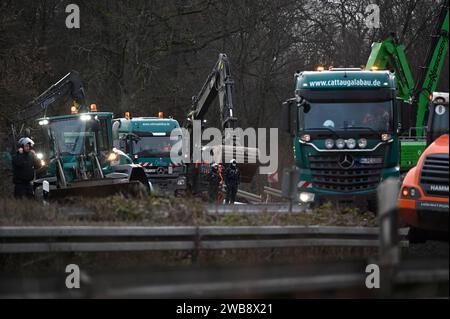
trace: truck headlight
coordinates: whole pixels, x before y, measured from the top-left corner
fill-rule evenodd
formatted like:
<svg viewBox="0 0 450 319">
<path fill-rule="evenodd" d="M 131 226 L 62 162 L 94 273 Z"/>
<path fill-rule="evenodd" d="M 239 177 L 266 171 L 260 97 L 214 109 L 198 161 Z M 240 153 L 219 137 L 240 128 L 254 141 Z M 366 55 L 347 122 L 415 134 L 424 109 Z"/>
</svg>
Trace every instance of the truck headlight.
<svg viewBox="0 0 450 319">
<path fill-rule="evenodd" d="M 381 138 L 383 142 L 387 142 L 387 141 L 391 140 L 392 137 L 391 134 L 387 133 L 383 133 L 381 136 Z"/>
<path fill-rule="evenodd" d="M 93 118 L 89 115 L 87 114 L 83 114 L 85 115 L 81 115 L 80 118 L 81 121 L 89 121 Z"/>
<path fill-rule="evenodd" d="M 358 143 L 358 147 L 362 149 L 366 148 L 368 144 L 367 139 L 363 138 L 362 138 L 360 139 L 359 139 Z"/>
<path fill-rule="evenodd" d="M 334 140 L 330 139 L 327 139 L 325 142 L 325 146 L 327 149 L 331 149 L 333 148 L 335 143 Z"/>
<path fill-rule="evenodd" d="M 179 179 L 178 178 L 177 185 L 180 186 L 184 186 L 186 184 L 186 180 L 183 178 Z"/>
<path fill-rule="evenodd" d="M 308 203 L 313 202 L 315 198 L 315 194 L 314 193 L 302 192 L 299 194 L 299 198 L 300 202 L 304 203 Z"/>
<path fill-rule="evenodd" d="M 345 141 L 343 139 L 340 139 L 336 140 L 336 147 L 339 149 L 343 149 L 345 146 Z"/>
<path fill-rule="evenodd" d="M 305 142 L 310 142 L 311 140 L 311 135 L 307 134 L 303 134 L 305 135 L 302 135 L 301 140 Z"/>
<path fill-rule="evenodd" d="M 109 154 L 107 158 L 107 160 L 111 162 L 116 161 L 117 161 L 119 157 L 118 154 L 117 154 L 113 152 Z"/>
<path fill-rule="evenodd" d="M 354 149 L 356 146 L 356 140 L 352 138 L 350 140 L 349 138 L 346 142 L 347 147 L 350 149 Z"/>
</svg>

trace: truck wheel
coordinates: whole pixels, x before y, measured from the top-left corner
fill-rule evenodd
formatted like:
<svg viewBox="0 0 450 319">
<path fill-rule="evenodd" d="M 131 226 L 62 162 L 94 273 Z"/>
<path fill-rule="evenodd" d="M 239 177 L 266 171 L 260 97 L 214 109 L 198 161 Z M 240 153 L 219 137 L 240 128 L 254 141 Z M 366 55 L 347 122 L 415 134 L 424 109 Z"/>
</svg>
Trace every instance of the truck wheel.
<svg viewBox="0 0 450 319">
<path fill-rule="evenodd" d="M 376 198 L 372 198 L 367 201 L 367 207 L 368 211 L 372 212 L 375 215 L 379 214 L 378 213 L 378 200 Z"/>
<path fill-rule="evenodd" d="M 325 204 L 326 201 L 322 199 L 318 198 L 316 198 L 313 202 L 306 204 L 307 209 L 313 210 L 313 211 L 317 210 L 322 207 L 321 206 Z"/>
<path fill-rule="evenodd" d="M 411 244 L 416 244 L 425 243 L 427 240 L 427 232 L 421 229 L 411 227 L 408 234 L 408 239 Z"/>
</svg>

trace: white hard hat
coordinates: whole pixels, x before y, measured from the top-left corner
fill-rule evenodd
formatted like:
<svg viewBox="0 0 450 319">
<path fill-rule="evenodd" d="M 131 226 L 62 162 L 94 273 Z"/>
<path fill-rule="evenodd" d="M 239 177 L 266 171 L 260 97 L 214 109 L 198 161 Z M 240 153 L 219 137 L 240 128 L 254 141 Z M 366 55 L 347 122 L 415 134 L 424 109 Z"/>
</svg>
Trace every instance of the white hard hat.
<svg viewBox="0 0 450 319">
<path fill-rule="evenodd" d="M 230 162 L 230 164 L 236 164 L 236 159 L 232 159 Z"/>
<path fill-rule="evenodd" d="M 19 145 L 22 146 L 29 144 L 31 145 L 29 146 L 34 146 L 34 141 L 27 137 L 26 137 L 19 139 Z"/>
</svg>

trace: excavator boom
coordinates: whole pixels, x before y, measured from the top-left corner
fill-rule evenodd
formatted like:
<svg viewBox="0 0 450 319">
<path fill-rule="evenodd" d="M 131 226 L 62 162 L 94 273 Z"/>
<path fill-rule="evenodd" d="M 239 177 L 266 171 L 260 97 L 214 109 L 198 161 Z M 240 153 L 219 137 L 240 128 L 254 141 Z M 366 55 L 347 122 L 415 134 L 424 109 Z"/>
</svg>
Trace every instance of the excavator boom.
<svg viewBox="0 0 450 319">
<path fill-rule="evenodd" d="M 192 105 L 188 115 L 188 120 L 184 126 L 192 132 L 194 121 L 203 121 L 217 97 L 219 101 L 221 127 L 224 140 L 222 145 L 212 150 L 212 153 L 222 154 L 221 162 L 225 154 L 235 154 L 232 156 L 238 160 L 241 170 L 241 181 L 248 183 L 252 181 L 257 169 L 257 164 L 252 164 L 257 162 L 258 150 L 256 149 L 242 146 L 238 140 L 232 141 L 230 136 L 227 135 L 227 129 L 236 129 L 237 119 L 233 102 L 233 94 L 234 82 L 231 73 L 231 66 L 228 55 L 221 53 L 212 71 L 198 94 L 192 98 Z M 213 160 L 217 162 L 218 158 L 213 154 Z M 236 155 L 244 154 L 243 159 Z M 232 145 L 228 144 L 231 140 Z M 194 149 L 192 145 L 191 151 Z"/>
<path fill-rule="evenodd" d="M 407 60 L 404 47 L 398 43 L 394 36 L 389 37 L 385 41 L 372 44 L 371 54 L 366 65 L 367 70 L 377 69 L 394 71 L 396 75 L 398 98 L 410 104 L 416 104 L 418 109 L 416 119 L 417 136 L 423 136 L 423 128 L 426 123 L 425 116 L 430 96 L 436 91 L 441 72 L 443 68 L 448 48 L 449 16 L 449 7 L 448 2 L 442 6 L 435 28 L 427 58 L 416 84 Z"/>
<path fill-rule="evenodd" d="M 79 73 L 75 71 L 71 71 L 56 83 L 51 86 L 44 92 L 38 97 L 29 104 L 29 107 L 36 109 L 37 107 L 41 110 L 45 110 L 52 104 L 61 98 L 65 96 L 69 95 L 72 99 L 77 105 L 78 111 L 87 111 L 86 98 L 85 92 Z"/>
<path fill-rule="evenodd" d="M 192 120 L 203 120 L 205 116 L 209 111 L 210 107 L 217 97 L 219 97 L 219 104 L 221 115 L 222 129 L 229 128 L 235 128 L 237 120 L 234 116 L 233 94 L 234 82 L 231 75 L 231 68 L 229 60 L 226 54 L 221 53 L 218 60 L 199 93 L 193 97 L 192 109 L 188 116 Z"/>
<path fill-rule="evenodd" d="M 404 46 L 397 44 L 396 38 L 392 36 L 380 43 L 373 43 L 371 54 L 366 65 L 366 70 L 374 70 L 378 69 L 383 70 L 388 70 L 392 69 L 396 74 L 397 88 L 397 96 L 405 102 L 411 103 L 415 87 L 413 75 L 409 66 L 404 49 Z"/>
</svg>

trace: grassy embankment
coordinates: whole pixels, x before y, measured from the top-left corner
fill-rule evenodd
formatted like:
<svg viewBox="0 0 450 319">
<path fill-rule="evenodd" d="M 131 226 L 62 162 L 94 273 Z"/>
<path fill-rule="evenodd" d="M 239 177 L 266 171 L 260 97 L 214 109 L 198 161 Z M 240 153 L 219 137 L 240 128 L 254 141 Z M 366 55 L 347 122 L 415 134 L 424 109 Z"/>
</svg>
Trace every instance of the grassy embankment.
<svg viewBox="0 0 450 319">
<path fill-rule="evenodd" d="M 229 214 L 225 215 L 207 214 L 201 201 L 175 198 L 130 199 L 120 196 L 110 198 L 91 200 L 67 200 L 63 203 L 46 205 L 33 201 L 17 201 L 10 199 L 0 199 L 0 226 L 80 226 L 84 225 L 109 226 L 133 225 L 138 226 L 265 226 L 313 225 L 344 226 L 375 226 L 376 221 L 372 213 L 361 213 L 354 209 L 345 209 L 339 212 L 330 205 L 325 205 L 313 212 L 297 214 L 277 214 L 266 212 L 256 215 Z M 272 249 L 249 249 L 214 251 L 202 251 L 194 258 L 192 252 L 156 252 L 122 253 L 65 253 L 43 254 L 0 255 L 0 272 L 8 272 L 24 274 L 34 274 L 41 271 L 54 271 L 61 272 L 68 263 L 75 263 L 86 270 L 119 269 L 132 267 L 173 266 L 185 266 L 194 264 L 207 265 L 258 264 L 274 263 L 309 262 L 373 256 L 377 249 L 367 248 L 325 247 L 302 247 L 298 248 Z"/>
</svg>

